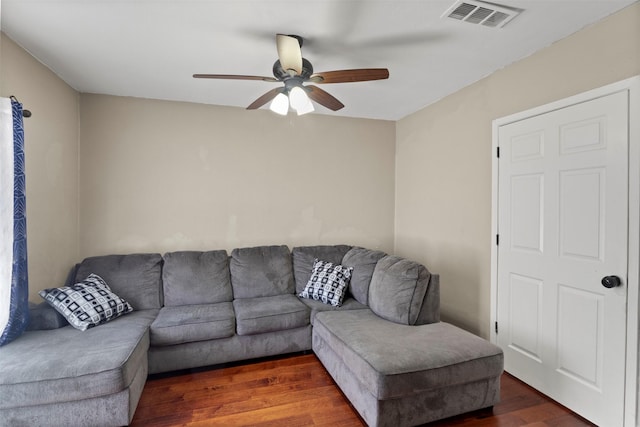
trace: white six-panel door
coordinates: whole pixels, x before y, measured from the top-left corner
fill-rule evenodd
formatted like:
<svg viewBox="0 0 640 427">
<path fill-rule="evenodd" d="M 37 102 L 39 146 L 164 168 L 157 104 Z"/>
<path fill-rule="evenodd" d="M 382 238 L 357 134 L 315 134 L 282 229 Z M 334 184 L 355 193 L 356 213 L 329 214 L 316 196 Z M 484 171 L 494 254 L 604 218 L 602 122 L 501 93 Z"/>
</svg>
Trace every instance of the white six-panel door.
<svg viewBox="0 0 640 427">
<path fill-rule="evenodd" d="M 628 237 L 628 92 L 619 92 L 501 126 L 497 129 L 500 149 L 498 187 L 497 312 L 498 331 L 496 340 L 505 352 L 505 370 L 598 425 L 622 426 L 624 413 Z M 617 276 L 622 284 L 613 288 L 605 288 L 600 282 L 604 276 Z"/>
</svg>

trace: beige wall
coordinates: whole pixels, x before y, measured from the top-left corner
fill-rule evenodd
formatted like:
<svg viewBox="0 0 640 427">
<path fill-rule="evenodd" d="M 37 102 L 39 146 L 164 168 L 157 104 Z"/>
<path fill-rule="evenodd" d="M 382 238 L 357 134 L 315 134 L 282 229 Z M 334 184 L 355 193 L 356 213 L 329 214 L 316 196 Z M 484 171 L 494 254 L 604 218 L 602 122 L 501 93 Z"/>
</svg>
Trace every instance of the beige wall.
<svg viewBox="0 0 640 427">
<path fill-rule="evenodd" d="M 70 267 L 78 258 L 78 150 L 79 136 L 78 93 L 2 33 L 0 43 L 0 96 L 7 97 L 14 94 L 26 109 L 32 110 L 33 116 L 24 120 L 27 181 L 27 233 L 30 299 L 35 302 L 42 302 L 37 294 L 38 290 L 63 284 Z"/>
<path fill-rule="evenodd" d="M 395 249 L 396 253 L 424 262 L 431 270 L 441 274 L 441 303 L 444 318 L 484 337 L 489 337 L 490 297 L 491 223 L 491 124 L 494 119 L 640 74 L 640 3 L 630 7 L 486 78 L 398 122 L 396 142 L 396 182 Z"/>
<path fill-rule="evenodd" d="M 395 122 L 389 122 L 314 115 L 281 117 L 267 111 L 121 97 L 82 94 L 81 99 L 81 133 L 80 198 L 81 209 L 80 246 L 81 257 L 112 253 L 215 249 L 267 244 L 305 245 L 347 243 L 391 251 L 393 247 Z"/>
</svg>

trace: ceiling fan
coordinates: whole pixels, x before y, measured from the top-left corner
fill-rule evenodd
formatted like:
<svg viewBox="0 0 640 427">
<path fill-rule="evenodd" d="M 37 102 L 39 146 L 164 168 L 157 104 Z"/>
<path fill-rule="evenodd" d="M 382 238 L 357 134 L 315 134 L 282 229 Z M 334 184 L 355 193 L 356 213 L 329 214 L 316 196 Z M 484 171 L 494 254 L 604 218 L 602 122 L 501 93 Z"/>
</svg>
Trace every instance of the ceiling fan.
<svg viewBox="0 0 640 427">
<path fill-rule="evenodd" d="M 278 114 L 286 115 L 290 107 L 300 115 L 313 111 L 313 106 L 310 99 L 333 111 L 339 110 L 345 106 L 336 98 L 317 86 L 303 83 L 309 82 L 319 84 L 356 82 L 386 79 L 390 76 L 387 68 L 373 68 L 340 70 L 317 73 L 313 73 L 313 68 L 310 62 L 302 56 L 301 48 L 303 43 L 303 38 L 296 35 L 276 34 L 276 40 L 278 59 L 273 66 L 273 77 L 242 75 L 212 74 L 193 74 L 194 78 L 252 80 L 260 80 L 270 82 L 282 82 L 285 86 L 272 89 L 261 96 L 248 106 L 247 109 L 257 109 L 272 100 L 270 109 Z"/>
</svg>

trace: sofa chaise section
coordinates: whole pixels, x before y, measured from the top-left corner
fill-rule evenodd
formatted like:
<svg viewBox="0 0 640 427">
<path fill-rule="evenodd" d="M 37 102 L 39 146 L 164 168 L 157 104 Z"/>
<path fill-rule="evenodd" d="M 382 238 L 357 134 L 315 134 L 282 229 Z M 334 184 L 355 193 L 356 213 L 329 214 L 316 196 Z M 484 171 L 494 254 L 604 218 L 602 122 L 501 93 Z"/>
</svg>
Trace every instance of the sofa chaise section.
<svg viewBox="0 0 640 427">
<path fill-rule="evenodd" d="M 128 424 L 132 417 L 146 380 L 148 370 L 147 351 L 149 344 L 148 329 L 158 310 L 142 310 L 127 315 L 95 328 L 81 331 L 69 326 L 54 330 L 27 332 L 18 340 L 2 349 L 0 368 L 0 425 L 17 426 L 29 426 L 44 425 L 67 426 L 78 425 L 78 419 L 86 426 L 120 426 Z"/>
<path fill-rule="evenodd" d="M 395 256 L 385 256 L 377 262 L 371 276 L 368 294 L 369 309 L 316 314 L 313 332 L 313 350 L 355 408 L 370 426 L 387 426 L 391 427 L 412 426 L 491 406 L 499 401 L 500 379 L 503 367 L 503 357 L 501 349 L 486 341 L 456 327 L 439 321 L 438 297 L 439 293 L 439 275 L 432 275 L 423 265 Z"/>
<path fill-rule="evenodd" d="M 26 332 L 18 339 L 0 349 L 0 425 L 17 426 L 49 425 L 56 426 L 72 426 L 81 424 L 85 426 L 123 426 L 131 421 L 146 380 L 148 369 L 149 327 L 156 317 L 161 305 L 161 275 L 162 259 L 159 254 L 136 254 L 132 255 L 113 255 L 88 258 L 73 268 L 68 280 L 70 284 L 81 281 L 93 272 L 106 280 L 112 291 L 126 299 L 135 308 L 133 312 L 96 327 L 81 332 L 69 325 L 51 330 L 35 330 Z"/>
<path fill-rule="evenodd" d="M 313 350 L 353 405 L 370 426 L 388 426 L 393 427 L 417 425 L 466 412 L 493 406 L 499 399 L 499 383 L 502 370 L 502 350 L 486 341 L 447 323 L 441 322 L 424 325 L 403 325 L 384 320 L 369 310 L 328 313 L 319 313 L 316 317 L 313 334 Z"/>
</svg>

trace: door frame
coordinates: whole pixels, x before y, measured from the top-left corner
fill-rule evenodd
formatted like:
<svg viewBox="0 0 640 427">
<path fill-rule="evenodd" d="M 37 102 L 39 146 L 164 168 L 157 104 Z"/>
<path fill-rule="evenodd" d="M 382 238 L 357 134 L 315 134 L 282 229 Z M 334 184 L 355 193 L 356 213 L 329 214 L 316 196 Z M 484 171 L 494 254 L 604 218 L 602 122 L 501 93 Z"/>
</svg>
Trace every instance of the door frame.
<svg viewBox="0 0 640 427">
<path fill-rule="evenodd" d="M 629 95 L 629 200 L 628 225 L 627 316 L 625 378 L 624 427 L 635 427 L 640 424 L 640 417 L 638 419 L 639 375 L 639 343 L 638 334 L 640 330 L 639 320 L 640 294 L 640 76 L 636 76 L 537 107 L 496 119 L 492 121 L 492 203 L 491 226 L 491 282 L 490 341 L 497 345 L 497 336 L 495 327 L 497 319 L 498 271 L 498 249 L 496 237 L 499 233 L 498 224 L 498 192 L 499 164 L 497 156 L 498 144 L 498 130 L 502 126 L 518 121 L 619 92 L 628 91 Z"/>
</svg>

